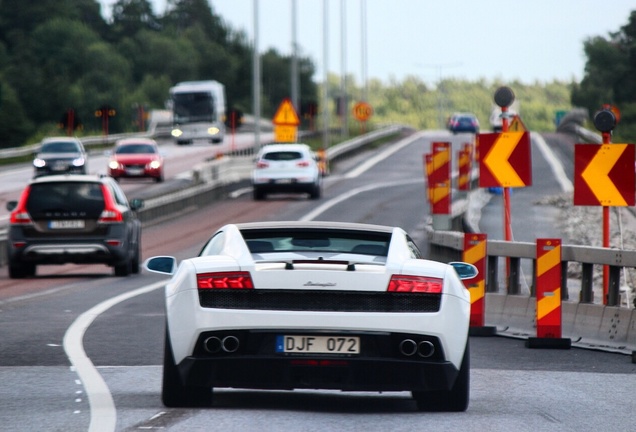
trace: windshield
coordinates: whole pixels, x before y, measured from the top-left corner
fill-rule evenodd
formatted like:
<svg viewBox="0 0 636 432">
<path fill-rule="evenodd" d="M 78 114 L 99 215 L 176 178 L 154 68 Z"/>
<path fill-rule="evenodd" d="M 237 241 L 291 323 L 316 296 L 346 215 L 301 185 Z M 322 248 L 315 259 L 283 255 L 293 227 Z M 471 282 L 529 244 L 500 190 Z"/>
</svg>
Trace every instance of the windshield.
<svg viewBox="0 0 636 432">
<path fill-rule="evenodd" d="M 79 153 L 80 149 L 76 143 L 71 141 L 60 141 L 58 142 L 49 142 L 42 144 L 40 152 L 44 153 Z"/>
<path fill-rule="evenodd" d="M 206 92 L 193 92 L 191 93 L 176 93 L 172 95 L 173 103 L 173 114 L 175 123 L 204 122 L 212 122 L 215 120 L 214 105 L 214 100 L 211 94 Z"/>
<path fill-rule="evenodd" d="M 147 144 L 128 144 L 122 145 L 117 147 L 115 151 L 116 154 L 149 154 L 156 153 L 154 146 Z"/>
</svg>

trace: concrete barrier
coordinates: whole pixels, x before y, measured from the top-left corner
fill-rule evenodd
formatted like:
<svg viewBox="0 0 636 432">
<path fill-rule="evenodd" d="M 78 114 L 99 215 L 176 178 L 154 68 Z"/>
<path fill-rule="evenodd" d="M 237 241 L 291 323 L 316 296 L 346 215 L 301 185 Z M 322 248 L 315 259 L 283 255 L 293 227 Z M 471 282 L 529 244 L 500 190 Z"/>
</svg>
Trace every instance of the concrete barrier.
<svg viewBox="0 0 636 432">
<path fill-rule="evenodd" d="M 572 346 L 581 348 L 596 349 L 630 355 L 636 351 L 636 310 L 632 309 L 591 304 L 564 302 L 562 306 L 562 337 L 572 339 Z M 534 298 L 516 295 L 509 295 L 494 293 L 486 293 L 486 324 L 497 326 L 497 335 L 525 339 L 536 336 L 536 303 Z"/>
</svg>

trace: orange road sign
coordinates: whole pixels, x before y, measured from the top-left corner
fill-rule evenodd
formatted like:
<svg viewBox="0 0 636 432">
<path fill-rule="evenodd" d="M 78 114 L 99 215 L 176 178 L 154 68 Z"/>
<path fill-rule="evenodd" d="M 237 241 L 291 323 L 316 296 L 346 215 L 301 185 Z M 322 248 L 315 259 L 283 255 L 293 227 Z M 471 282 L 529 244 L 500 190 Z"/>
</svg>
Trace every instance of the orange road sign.
<svg viewBox="0 0 636 432">
<path fill-rule="evenodd" d="M 274 128 L 275 141 L 280 143 L 291 142 L 296 142 L 297 138 L 297 126 L 279 125 L 275 125 Z"/>
<path fill-rule="evenodd" d="M 373 114 L 373 109 L 369 103 L 363 102 L 358 102 L 353 109 L 353 113 L 356 119 L 363 122 L 368 120 Z"/>
<path fill-rule="evenodd" d="M 527 130 L 519 115 L 514 115 L 512 120 L 508 128 L 508 132 L 523 132 L 527 131 Z"/>
<path fill-rule="evenodd" d="M 575 144 L 574 205 L 619 206 L 633 206 L 636 202 L 635 172 L 634 168 L 635 152 L 635 144 L 603 144 L 599 145 L 587 144 Z"/>
<path fill-rule="evenodd" d="M 292 104 L 290 99 L 286 98 L 279 106 L 273 118 L 272 123 L 279 126 L 297 126 L 300 124 L 300 120 Z"/>
</svg>

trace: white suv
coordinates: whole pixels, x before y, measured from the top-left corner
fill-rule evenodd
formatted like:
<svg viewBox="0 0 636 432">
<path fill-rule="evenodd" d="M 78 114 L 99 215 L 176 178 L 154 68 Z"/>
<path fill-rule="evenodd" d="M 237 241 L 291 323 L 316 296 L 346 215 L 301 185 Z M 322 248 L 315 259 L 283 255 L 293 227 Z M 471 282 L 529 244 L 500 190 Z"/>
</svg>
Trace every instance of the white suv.
<svg viewBox="0 0 636 432">
<path fill-rule="evenodd" d="M 322 179 L 316 156 L 309 146 L 305 144 L 292 143 L 294 144 L 272 144 L 264 146 L 258 153 L 251 178 L 253 189 L 253 196 L 255 200 L 260 200 L 270 193 L 308 193 L 311 199 L 317 199 L 321 197 Z"/>
</svg>

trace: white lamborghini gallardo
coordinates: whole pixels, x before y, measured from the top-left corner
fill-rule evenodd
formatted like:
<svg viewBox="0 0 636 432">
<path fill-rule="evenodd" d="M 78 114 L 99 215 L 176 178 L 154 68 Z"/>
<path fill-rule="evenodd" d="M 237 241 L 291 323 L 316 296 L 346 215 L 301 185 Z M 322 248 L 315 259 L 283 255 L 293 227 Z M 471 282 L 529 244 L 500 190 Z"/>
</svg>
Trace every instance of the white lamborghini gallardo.
<svg viewBox="0 0 636 432">
<path fill-rule="evenodd" d="M 339 389 L 345 391 L 411 391 L 419 410 L 465 411 L 469 401 L 469 331 L 470 295 L 460 279 L 475 277 L 477 269 L 466 263 L 443 263 L 426 260 L 405 231 L 396 227 L 334 222 L 265 222 L 225 225 L 212 236 L 197 257 L 184 260 L 177 266 L 176 258 L 163 256 L 148 259 L 144 265 L 148 271 L 173 275 L 165 290 L 167 315 L 163 375 L 162 401 L 168 407 L 211 406 L 214 388 L 281 389 Z"/>
</svg>

